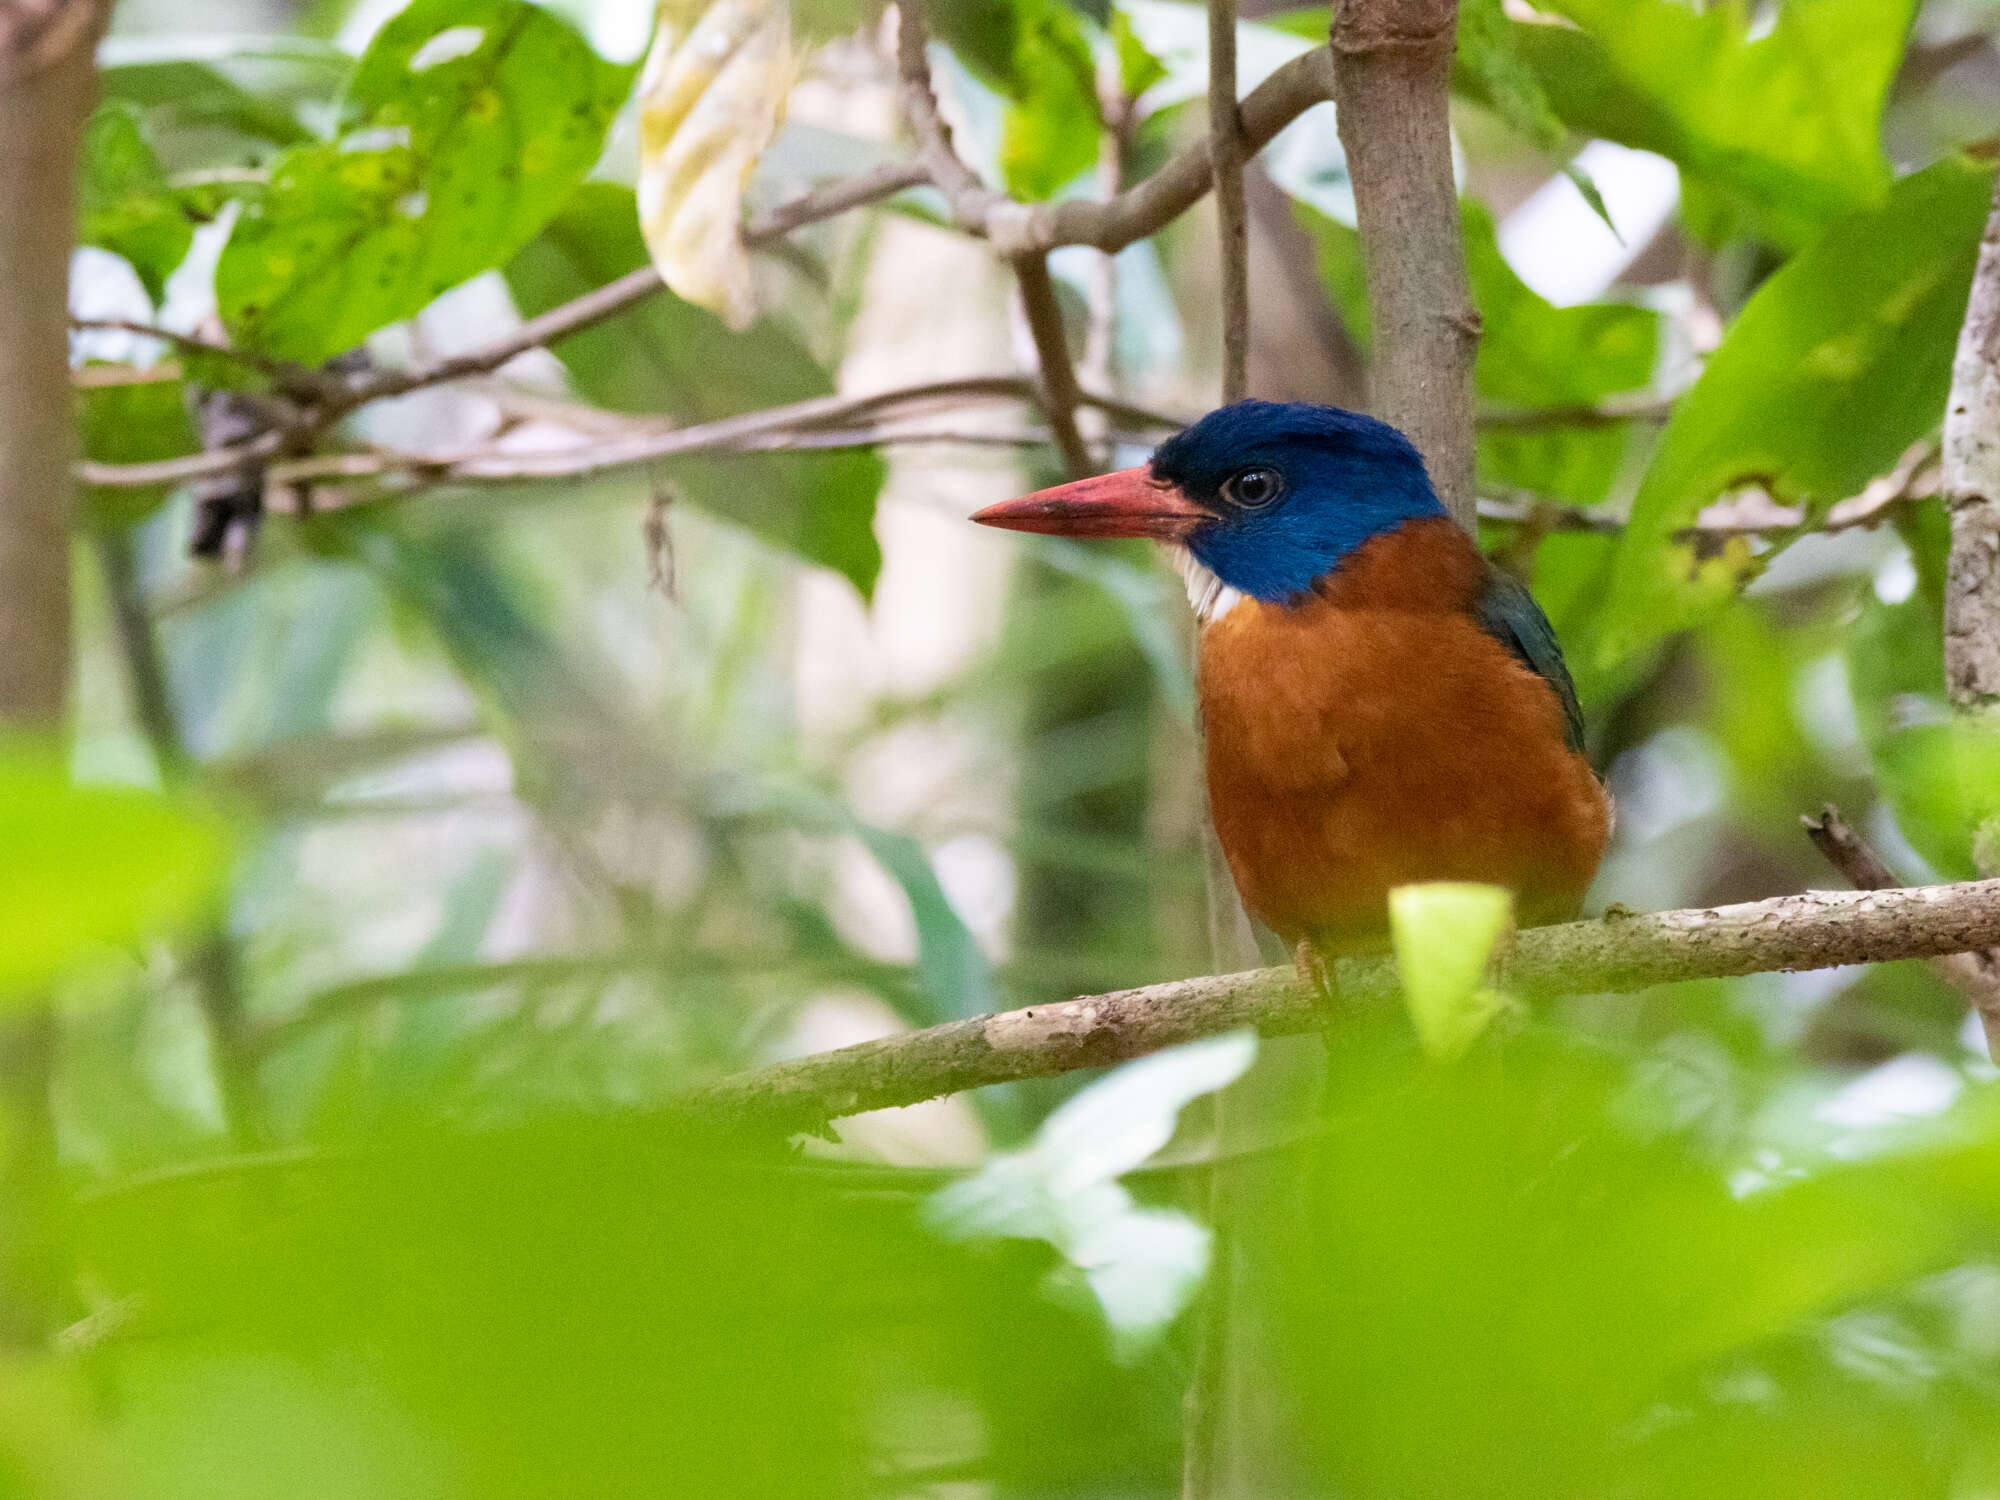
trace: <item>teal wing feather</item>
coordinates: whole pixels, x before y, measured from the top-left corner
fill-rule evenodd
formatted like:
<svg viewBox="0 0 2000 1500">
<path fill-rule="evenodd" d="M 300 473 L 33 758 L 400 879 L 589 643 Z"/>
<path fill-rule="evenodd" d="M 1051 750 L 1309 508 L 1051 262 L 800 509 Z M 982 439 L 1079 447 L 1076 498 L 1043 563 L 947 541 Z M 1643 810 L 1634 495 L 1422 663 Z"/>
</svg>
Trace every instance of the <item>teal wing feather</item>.
<svg viewBox="0 0 2000 1500">
<path fill-rule="evenodd" d="M 1524 664 L 1548 682 L 1563 709 L 1567 728 L 1566 737 L 1571 750 L 1583 750 L 1584 720 L 1575 689 L 1559 641 L 1547 617 L 1524 585 L 1498 568 L 1489 566 L 1485 586 L 1471 608 L 1476 622 Z"/>
</svg>

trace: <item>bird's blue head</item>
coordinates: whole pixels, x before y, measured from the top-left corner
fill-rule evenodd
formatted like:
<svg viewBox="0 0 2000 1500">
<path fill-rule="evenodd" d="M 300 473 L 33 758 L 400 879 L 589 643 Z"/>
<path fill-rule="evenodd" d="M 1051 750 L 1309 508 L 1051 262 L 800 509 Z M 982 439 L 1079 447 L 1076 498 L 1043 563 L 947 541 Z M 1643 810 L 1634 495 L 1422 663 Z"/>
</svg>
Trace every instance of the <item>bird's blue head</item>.
<svg viewBox="0 0 2000 1500">
<path fill-rule="evenodd" d="M 1147 536 L 1181 543 L 1225 584 L 1255 598 L 1278 603 L 1304 593 L 1366 541 L 1414 519 L 1446 515 L 1415 449 L 1398 430 L 1364 415 L 1314 404 L 1245 401 L 1214 411 L 1160 446 L 1147 466 L 1064 485 L 980 511 L 973 520 L 1010 529 L 1088 536 Z"/>
</svg>

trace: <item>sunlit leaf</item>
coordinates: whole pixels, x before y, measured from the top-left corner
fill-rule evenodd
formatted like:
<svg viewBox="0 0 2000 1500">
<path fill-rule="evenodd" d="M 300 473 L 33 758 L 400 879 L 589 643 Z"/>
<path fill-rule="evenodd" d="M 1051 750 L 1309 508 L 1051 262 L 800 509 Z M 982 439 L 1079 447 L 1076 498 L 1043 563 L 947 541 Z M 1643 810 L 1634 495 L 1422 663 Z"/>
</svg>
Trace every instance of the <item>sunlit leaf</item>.
<svg viewBox="0 0 2000 1500">
<path fill-rule="evenodd" d="M 748 255 L 738 233 L 743 191 L 759 157 L 776 132 L 796 70 L 787 0 L 662 0 L 659 23 L 639 87 L 640 155 L 637 202 L 640 223 L 651 258 L 669 287 L 686 300 L 716 313 L 733 329 L 746 329 L 756 312 Z"/>
<path fill-rule="evenodd" d="M 769 319 L 738 335 L 705 311 L 670 295 L 662 295 L 553 346 L 583 394 L 602 405 L 629 412 L 666 412 L 688 423 L 831 393 L 832 381 L 795 340 Z M 867 595 L 882 563 L 871 522 L 885 467 L 873 453 L 834 454 L 765 454 L 677 459 L 658 466 L 687 500 L 813 562 L 839 571 Z M 609 184 L 591 183 L 579 190 L 554 223 L 505 269 L 510 286 L 523 314 L 534 315 L 645 264 L 630 192 Z"/>
<path fill-rule="evenodd" d="M 144 790 L 75 785 L 53 754 L 17 744 L 0 748 L 0 1001 L 16 1003 L 35 999 L 34 989 L 100 946 L 124 944 L 196 916 L 213 896 L 223 872 L 228 843 L 221 825 L 212 815 Z"/>
<path fill-rule="evenodd" d="M 274 354 L 313 362 L 350 348 L 383 325 L 411 316 L 443 291 L 506 260 L 543 226 L 596 158 L 630 73 L 601 61 L 565 21 L 526 0 L 417 0 L 377 33 L 347 89 L 338 140 L 292 147 L 273 162 L 268 187 L 248 198 L 218 266 L 216 287 L 221 313 L 236 339 Z"/>
<path fill-rule="evenodd" d="M 1912 0 L 1789 0 L 1775 7 L 1770 30 L 1752 37 L 1750 9 L 1735 4 L 1697 8 L 1671 0 L 1552 0 L 1548 6 L 1584 29 L 1508 22 L 1516 48 L 1531 61 L 1556 112 L 1575 130 L 1663 154 L 1721 187 L 1752 228 L 1788 247 L 1802 247 L 1833 219 L 1877 203 L 1891 176 L 1879 140 L 1881 114 L 1914 8 Z"/>
<path fill-rule="evenodd" d="M 1406 1006 L 1427 1054 L 1444 1061 L 1464 1053 L 1506 1001 L 1482 983 L 1495 946 L 1513 925 L 1512 894 L 1500 887 L 1463 883 L 1433 883 L 1398 887 L 1389 894 L 1391 932 Z"/>
<path fill-rule="evenodd" d="M 1991 167 L 1953 158 L 1898 182 L 1882 205 L 1844 220 L 1812 249 L 1792 259 L 1758 289 L 1671 418 L 1637 497 L 1621 548 L 1600 650 L 1609 659 L 1640 648 L 1691 616 L 1678 596 L 1686 568 L 1673 556 L 1669 535 L 1731 485 L 1756 479 L 1782 498 L 1825 504 L 1857 492 L 1942 419 L 1952 357 L 1991 188 Z"/>
<path fill-rule="evenodd" d="M 1061 0 L 970 0 L 937 8 L 932 20 L 938 34 L 970 71 L 1007 101 L 998 156 L 1008 190 L 1023 198 L 1046 199 L 1090 169 L 1097 159 L 1100 118 L 1091 50 L 1076 16 Z"/>
</svg>

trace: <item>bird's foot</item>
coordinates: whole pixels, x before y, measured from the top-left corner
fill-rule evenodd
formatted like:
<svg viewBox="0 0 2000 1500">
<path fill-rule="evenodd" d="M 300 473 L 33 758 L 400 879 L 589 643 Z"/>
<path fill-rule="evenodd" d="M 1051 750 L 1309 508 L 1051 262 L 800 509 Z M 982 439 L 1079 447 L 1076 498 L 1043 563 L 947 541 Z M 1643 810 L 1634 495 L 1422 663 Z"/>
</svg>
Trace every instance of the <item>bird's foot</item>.
<svg viewBox="0 0 2000 1500">
<path fill-rule="evenodd" d="M 1294 960 L 1300 982 L 1313 1004 L 1323 1038 L 1330 1038 L 1339 1004 L 1340 990 L 1337 970 L 1332 958 L 1321 953 L 1309 939 L 1302 939 L 1295 945 Z"/>
</svg>

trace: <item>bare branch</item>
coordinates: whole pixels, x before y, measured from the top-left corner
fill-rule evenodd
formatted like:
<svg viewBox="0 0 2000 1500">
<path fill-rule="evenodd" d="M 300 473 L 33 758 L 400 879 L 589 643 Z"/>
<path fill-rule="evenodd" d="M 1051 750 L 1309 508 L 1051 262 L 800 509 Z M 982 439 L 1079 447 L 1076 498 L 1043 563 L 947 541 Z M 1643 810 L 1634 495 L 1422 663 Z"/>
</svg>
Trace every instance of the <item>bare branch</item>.
<svg viewBox="0 0 2000 1500">
<path fill-rule="evenodd" d="M 1073 479 L 1096 471 L 1075 417 L 1081 399 L 1060 307 L 1045 256 L 1028 254 L 1014 261 L 1026 319 L 1036 350 L 1041 373 L 1041 405 L 1063 455 L 1065 467 Z"/>
<path fill-rule="evenodd" d="M 1337 0 L 1332 34 L 1339 131 L 1354 188 L 1361 247 L 1370 296 L 1375 356 L 1371 386 L 1376 414 L 1408 434 L 1422 454 L 1442 500 L 1464 526 L 1475 522 L 1472 367 L 1480 329 L 1465 269 L 1450 139 L 1449 90 L 1458 0 Z"/>
<path fill-rule="evenodd" d="M 1236 6 L 1233 0 L 1208 0 L 1209 75 L 1208 82 L 1209 142 L 1212 174 L 1215 186 L 1219 239 L 1219 270 L 1223 333 L 1222 404 L 1229 405 L 1246 396 L 1249 329 L 1247 213 L 1244 190 L 1245 145 L 1236 94 Z"/>
<path fill-rule="evenodd" d="M 338 377 L 315 368 L 238 349 L 189 334 L 179 333 L 135 320 L 110 318 L 70 319 L 72 330 L 122 332 L 153 339 L 179 350 L 235 362 L 264 376 L 286 391 L 312 400 L 343 394 L 344 387 Z"/>
<path fill-rule="evenodd" d="M 1859 890 L 1892 889 L 1900 883 L 1882 858 L 1847 824 L 1836 806 L 1827 804 L 1818 819 L 1804 815 L 1801 820 L 1810 840 L 1825 858 Z M 1989 1056 L 2000 1057 L 2000 949 L 1986 948 L 1932 958 L 1928 966 L 1946 983 L 1961 993 L 1980 1020 L 1987 1040 Z"/>
<path fill-rule="evenodd" d="M 1996 184 L 1996 200 L 1984 233 L 1957 350 L 1944 423 L 1943 492 L 1951 517 L 1951 537 L 1944 609 L 1944 649 L 1947 686 L 1953 702 L 1963 710 L 2000 707 L 2000 184 Z"/>
<path fill-rule="evenodd" d="M 928 34 L 923 0 L 898 0 L 897 58 L 901 107 L 915 137 L 919 160 L 930 183 L 945 195 L 954 217 L 964 226 L 979 222 L 1005 197 L 985 187 L 956 151 L 949 128 L 940 114 L 927 58 Z"/>
<path fill-rule="evenodd" d="M 1268 969 L 1172 982 L 970 1019 L 793 1060 L 735 1076 L 681 1096 L 673 1110 L 691 1120 L 755 1122 L 793 1129 L 814 1128 L 826 1120 L 1006 1081 L 1110 1065 L 1176 1044 L 1246 1026 L 1272 1036 L 1304 1032 L 1316 1025 L 1316 1011 L 1290 969 Z M 1738 905 L 1596 919 L 1520 932 L 1508 976 L 1524 993 L 1627 992 L 1683 980 L 1942 956 L 2000 945 L 2000 879 L 1857 893 L 1812 891 Z M 1342 960 L 1339 989 L 1345 1003 L 1382 1003 L 1395 993 L 1394 967 L 1384 958 Z"/>
</svg>

